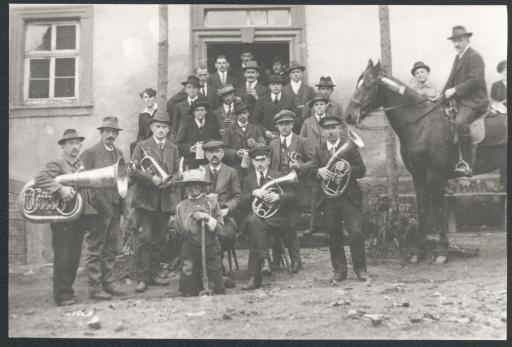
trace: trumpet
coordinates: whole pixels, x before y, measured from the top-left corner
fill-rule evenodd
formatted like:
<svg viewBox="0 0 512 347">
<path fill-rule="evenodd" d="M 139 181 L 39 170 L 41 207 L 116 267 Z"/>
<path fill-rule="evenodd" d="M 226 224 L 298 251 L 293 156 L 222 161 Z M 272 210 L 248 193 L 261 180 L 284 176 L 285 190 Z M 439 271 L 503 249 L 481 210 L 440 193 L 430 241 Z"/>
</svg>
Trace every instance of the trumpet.
<svg viewBox="0 0 512 347">
<path fill-rule="evenodd" d="M 348 139 L 332 156 L 324 168 L 328 169 L 331 173 L 330 178 L 321 182 L 321 186 L 324 193 L 328 198 L 336 198 L 342 195 L 346 189 L 350 180 L 351 174 L 351 165 L 341 157 L 354 148 L 364 148 L 364 143 L 360 137 L 354 132 L 349 130 L 348 133 Z M 338 161 L 342 161 L 346 164 L 344 170 L 338 170 L 334 168 Z"/>
<path fill-rule="evenodd" d="M 255 197 L 252 203 L 252 207 L 254 214 L 264 219 L 269 218 L 276 214 L 280 207 L 280 202 L 272 203 L 267 203 L 262 199 Z M 298 183 L 298 177 L 296 172 L 293 170 L 286 175 L 272 180 L 263 185 L 260 189 L 264 190 L 268 192 L 273 192 L 277 194 L 282 194 L 283 191 L 279 184 L 294 184 Z"/>
<path fill-rule="evenodd" d="M 172 176 L 166 173 L 164 169 L 158 164 L 156 160 L 149 155 L 143 147 L 141 147 L 142 152 L 144 157 L 140 160 L 140 166 L 142 171 L 149 175 L 154 176 L 159 176 L 162 180 L 162 185 L 165 185 L 171 180 Z"/>
</svg>

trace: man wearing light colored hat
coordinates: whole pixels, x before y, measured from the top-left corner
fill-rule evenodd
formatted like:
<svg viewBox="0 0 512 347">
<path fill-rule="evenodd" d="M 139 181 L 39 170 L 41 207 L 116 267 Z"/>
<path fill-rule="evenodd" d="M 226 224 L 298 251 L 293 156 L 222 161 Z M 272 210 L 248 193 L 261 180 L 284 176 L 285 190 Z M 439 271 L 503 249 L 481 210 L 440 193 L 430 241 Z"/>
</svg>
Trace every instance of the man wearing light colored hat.
<svg viewBox="0 0 512 347">
<path fill-rule="evenodd" d="M 85 235 L 86 249 L 85 263 L 88 275 L 88 289 L 90 298 L 96 300 L 110 300 L 112 295 L 121 296 L 126 294 L 114 280 L 113 271 L 114 263 L 117 252 L 120 234 L 120 218 L 123 208 L 123 201 L 116 188 L 99 188 L 92 190 L 94 198 L 93 206 L 98 213 L 95 219 L 95 227 Z M 118 126 L 118 117 L 108 116 L 103 118 L 101 125 L 97 128 L 100 132 L 101 139 L 98 143 L 84 151 L 80 157 L 84 164 L 85 170 L 97 169 L 113 165 L 123 156 L 121 151 L 116 147 L 114 143 L 122 129 Z"/>
<path fill-rule="evenodd" d="M 455 121 L 455 127 L 458 137 L 458 142 L 462 155 L 455 167 L 454 171 L 459 175 L 468 177 L 472 176 L 473 155 L 474 149 L 472 143 L 470 132 L 470 125 L 478 116 L 486 111 L 489 105 L 489 100 L 486 87 L 485 76 L 485 68 L 483 59 L 479 53 L 470 47 L 470 38 L 473 34 L 469 32 L 462 26 L 455 26 L 452 30 L 452 35 L 447 39 L 452 41 L 457 54 L 454 60 L 450 75 L 441 93 L 435 100 L 443 98 L 456 100 L 459 108 Z"/>
<path fill-rule="evenodd" d="M 93 222 L 92 217 L 96 212 L 90 204 L 90 195 L 88 190 L 81 189 L 77 192 L 84 198 L 85 205 L 83 214 L 76 221 L 50 224 L 53 254 L 53 294 L 56 305 L 65 306 L 77 303 L 73 288 L 80 260 L 83 239 L 85 232 L 91 228 Z M 72 200 L 76 194 L 74 187 L 62 185 L 54 179 L 58 176 L 85 170 L 83 164 L 79 157 L 82 142 L 85 138 L 74 129 L 66 129 L 58 143 L 62 148 L 62 157 L 50 161 L 34 178 L 34 188 L 39 188 L 52 194 L 57 195 L 65 202 Z"/>
<path fill-rule="evenodd" d="M 181 179 L 176 181 L 174 185 L 184 187 L 187 198 L 179 203 L 176 208 L 176 223 L 178 232 L 186 237 L 181 246 L 180 264 L 179 291 L 185 296 L 197 296 L 203 288 L 201 279 L 202 267 L 202 257 L 201 248 L 203 227 L 205 234 L 205 252 L 208 283 L 208 288 L 216 294 L 224 294 L 225 290 L 222 277 L 221 246 L 218 237 L 224 235 L 224 222 L 222 210 L 217 200 L 204 194 L 212 182 L 206 178 L 204 169 L 193 169 L 188 171 L 184 171 Z"/>
<path fill-rule="evenodd" d="M 159 275 L 160 263 L 165 262 L 164 255 L 165 237 L 170 216 L 175 210 L 178 199 L 177 193 L 169 184 L 170 180 L 165 181 L 159 174 L 149 173 L 142 169 L 140 165 L 145 153 L 154 160 L 163 171 L 172 178 L 177 178 L 180 159 L 177 146 L 166 137 L 170 130 L 170 123 L 168 114 L 165 110 L 158 109 L 150 124 L 153 136 L 138 143 L 130 160 L 136 164 L 136 169 L 131 176 L 135 183 L 132 205 L 135 209 L 139 233 L 136 248 L 136 269 L 138 282 L 135 288 L 136 292 L 145 292 L 148 284 L 167 285 L 168 281 L 161 279 Z"/>
</svg>

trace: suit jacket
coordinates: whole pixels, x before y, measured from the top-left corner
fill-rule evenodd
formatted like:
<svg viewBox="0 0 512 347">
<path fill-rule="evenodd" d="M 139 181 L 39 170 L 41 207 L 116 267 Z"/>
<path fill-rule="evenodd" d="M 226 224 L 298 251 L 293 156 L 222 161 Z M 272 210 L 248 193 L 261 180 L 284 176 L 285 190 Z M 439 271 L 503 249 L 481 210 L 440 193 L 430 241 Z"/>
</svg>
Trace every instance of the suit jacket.
<svg viewBox="0 0 512 347">
<path fill-rule="evenodd" d="M 34 177 L 34 186 L 47 191 L 56 196 L 57 196 L 59 190 L 63 185 L 59 183 L 54 178 L 61 175 L 85 170 L 83 163 L 80 159 L 73 163 L 63 158 L 59 158 L 47 163 L 44 169 L 43 169 Z M 89 189 L 79 189 L 78 192 L 82 195 L 84 203 L 84 208 L 83 215 L 98 214 L 91 204 L 91 193 Z"/>
<path fill-rule="evenodd" d="M 190 168 L 196 168 L 200 165 L 206 163 L 206 159 L 200 160 L 195 160 L 195 153 L 190 152 L 190 147 L 196 144 L 196 142 L 201 141 L 205 142 L 214 139 L 221 139 L 218 127 L 216 121 L 208 114 L 205 119 L 204 125 L 200 130 L 198 127 L 194 119 L 187 117 L 180 125 L 176 138 L 176 143 L 178 147 L 180 155 L 185 158 L 185 163 Z"/>
<path fill-rule="evenodd" d="M 193 118 L 189 115 L 190 111 L 190 105 L 186 96 L 185 99 L 174 106 L 173 118 L 169 118 L 172 120 L 171 138 L 175 140 L 174 142 L 176 143 L 176 139 L 177 133 L 180 127 L 181 122 L 185 119 Z M 197 100 L 205 101 L 204 99 L 200 94 Z"/>
<path fill-rule="evenodd" d="M 489 104 L 485 80 L 485 69 L 484 62 L 480 54 L 470 47 L 469 47 L 460 60 L 457 54 L 455 58 L 448 80 L 443 88 L 442 93 L 452 87 L 456 89 L 455 97 L 460 103 L 479 111 L 485 111 Z"/>
<path fill-rule="evenodd" d="M 212 192 L 218 194 L 218 202 L 221 208 L 228 208 L 232 214 L 238 206 L 241 195 L 241 187 L 239 178 L 236 170 L 230 167 L 225 164 L 221 163 L 217 175 L 217 180 L 215 188 Z M 207 180 L 211 180 L 210 164 L 202 165 L 205 170 L 205 177 Z"/>
<path fill-rule="evenodd" d="M 307 138 L 315 145 L 313 146 L 319 146 L 321 142 L 322 138 L 321 133 L 321 128 L 318 121 L 316 116 L 314 114 L 307 118 L 306 118 L 304 122 L 301 127 L 300 136 Z M 346 138 L 347 128 L 345 122 L 342 123 L 343 134 Z"/>
<path fill-rule="evenodd" d="M 249 109 L 249 113 L 252 114 L 257 101 L 254 97 L 254 96 L 247 93 L 247 86 L 245 81 L 244 80 L 242 87 L 236 90 L 236 93 L 248 107 Z M 271 91 L 265 86 L 257 82 L 255 86 L 256 94 L 258 95 L 258 99 Z"/>
<path fill-rule="evenodd" d="M 118 148 L 114 147 L 114 150 L 111 152 L 106 149 L 102 141 L 84 151 L 80 156 L 80 158 L 84 165 L 85 170 L 89 170 L 101 168 L 113 165 L 117 162 L 117 159 L 123 157 L 122 153 Z M 109 216 L 113 214 L 112 205 L 115 204 L 121 204 L 122 200 L 118 192 L 116 186 L 112 188 L 104 188 L 92 189 L 92 205 L 100 215 Z"/>
<path fill-rule="evenodd" d="M 502 80 L 499 81 L 495 82 L 494 82 L 491 87 L 490 98 L 498 102 L 502 102 L 506 107 L 507 103 L 507 85 L 506 87 Z"/>
<path fill-rule="evenodd" d="M 135 182 L 134 194 L 132 200 L 132 206 L 135 208 L 144 209 L 150 211 L 156 211 L 158 207 L 160 211 L 174 213 L 178 201 L 178 197 L 173 187 L 161 188 L 156 187 L 152 182 L 152 176 L 144 172 L 140 168 L 140 161 L 143 157 L 142 148 L 155 160 L 165 172 L 175 178 L 178 176 L 179 156 L 177 146 L 167 139 L 165 142 L 163 151 L 161 151 L 153 137 L 138 143 L 135 149 L 131 159 L 136 165 L 137 168 L 131 176 Z"/>
<path fill-rule="evenodd" d="M 281 98 L 277 104 L 274 103 L 271 97 L 271 93 L 267 93 L 258 100 L 256 104 L 253 112 L 250 119 L 251 121 L 259 126 L 263 132 L 267 130 L 274 132 L 278 132 L 274 125 L 273 118 L 279 111 L 284 110 L 291 110 L 296 112 L 295 105 L 292 98 L 288 96 L 283 92 L 281 92 Z"/>
<path fill-rule="evenodd" d="M 224 129 L 225 125 L 224 120 L 228 118 L 230 118 L 234 121 L 236 121 L 236 116 L 232 113 L 230 111 L 230 114 L 226 113 L 225 109 L 224 108 L 224 104 L 221 104 L 219 107 L 212 112 L 212 116 L 215 120 L 217 124 L 218 129 Z"/>
<path fill-rule="evenodd" d="M 239 177 L 243 177 L 245 175 L 242 171 L 246 170 L 241 168 L 241 158 L 236 155 L 236 152 L 240 149 L 248 149 L 247 140 L 253 138 L 258 144 L 267 144 L 259 127 L 249 122 L 248 123 L 245 133 L 236 121 L 235 126 L 226 129 L 223 135 L 223 141 L 225 145 L 225 150 L 224 161 L 230 166 L 237 170 Z"/>
<path fill-rule="evenodd" d="M 215 93 L 216 93 L 218 89 L 222 88 L 224 85 L 221 81 L 220 77 L 217 71 L 209 75 L 208 82 L 212 88 L 213 88 Z M 234 75 L 229 71 L 227 71 L 226 76 L 226 84 L 230 84 L 234 86 L 235 88 L 239 88 L 240 82 L 236 76 Z"/>
<path fill-rule="evenodd" d="M 285 185 L 281 185 L 283 191 L 279 195 L 280 208 L 274 217 L 277 217 L 285 220 L 290 228 L 293 228 L 297 222 L 300 214 L 299 210 L 296 206 L 297 194 L 296 194 L 294 185 L 287 184 Z M 255 169 L 251 167 L 248 174 L 244 180 L 242 186 L 242 194 L 240 202 L 240 207 L 244 216 L 252 212 L 252 202 L 254 198 L 252 195 L 252 190 L 259 188 L 258 182 Z M 273 179 L 279 178 L 281 176 L 278 172 L 274 171 L 269 168 L 265 181 L 266 183 Z"/>
<path fill-rule="evenodd" d="M 167 111 L 171 120 L 175 119 L 174 118 L 174 109 L 175 105 L 187 99 L 188 95 L 183 88 L 169 99 L 167 102 Z M 204 86 L 206 89 L 206 100 L 209 105 L 209 109 L 213 109 L 217 108 L 220 101 L 216 94 L 216 90 L 212 89 L 214 88 L 207 84 Z M 200 92 L 199 97 L 204 99 L 204 95 Z"/>
<path fill-rule="evenodd" d="M 343 156 L 343 159 L 347 160 L 351 166 L 351 177 L 347 187 L 343 195 L 338 198 L 345 202 L 350 201 L 358 207 L 362 206 L 362 192 L 356 179 L 364 177 L 366 170 L 365 165 L 357 148 L 353 148 Z M 323 139 L 320 146 L 316 148 L 313 159 L 305 164 L 310 170 L 316 173 L 319 168 L 326 166 L 332 154 L 327 150 L 327 142 Z M 318 206 L 322 204 L 327 198 L 321 191 L 321 197 L 318 197 Z M 343 138 L 336 149 L 337 150 L 344 144 Z M 319 177 L 318 181 L 322 181 Z"/>
<path fill-rule="evenodd" d="M 300 168 L 296 170 L 301 181 L 297 188 L 298 202 L 300 206 L 309 204 L 310 198 L 307 192 L 305 179 L 305 175 L 309 169 L 308 168 L 305 163 L 312 160 L 314 155 L 315 147 L 313 142 L 305 138 L 295 134 L 292 134 L 292 138 L 288 148 L 288 153 L 295 152 L 301 155 L 304 161 Z M 269 142 L 271 162 L 270 170 L 279 172 L 280 175 L 287 175 L 291 170 L 286 163 L 286 171 L 278 171 L 283 161 L 287 163 L 289 162 L 288 157 L 283 155 L 281 151 L 281 139 L 279 137 Z"/>
</svg>

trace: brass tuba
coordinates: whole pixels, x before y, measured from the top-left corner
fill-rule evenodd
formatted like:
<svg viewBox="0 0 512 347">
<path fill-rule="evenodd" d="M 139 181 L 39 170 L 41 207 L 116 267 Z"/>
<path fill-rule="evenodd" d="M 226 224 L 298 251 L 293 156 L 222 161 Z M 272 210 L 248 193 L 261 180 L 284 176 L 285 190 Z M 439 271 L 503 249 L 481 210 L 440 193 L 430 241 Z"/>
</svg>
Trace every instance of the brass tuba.
<svg viewBox="0 0 512 347">
<path fill-rule="evenodd" d="M 262 218 L 269 218 L 275 214 L 279 210 L 280 204 L 279 202 L 275 203 L 267 203 L 262 199 L 255 197 L 252 203 L 252 207 L 254 214 Z M 298 178 L 297 174 L 295 170 L 291 170 L 291 172 L 286 175 L 272 180 L 263 185 L 260 189 L 266 190 L 268 192 L 273 192 L 279 194 L 283 192 L 279 184 L 294 184 L 298 182 Z"/>
<path fill-rule="evenodd" d="M 142 171 L 149 175 L 154 176 L 159 176 L 162 180 L 162 185 L 166 184 L 171 180 L 172 176 L 166 173 L 164 169 L 158 164 L 156 160 L 149 155 L 143 147 L 141 147 L 142 152 L 144 157 L 140 160 L 140 166 Z"/>
<path fill-rule="evenodd" d="M 336 198 L 342 195 L 347 187 L 351 176 L 351 167 L 349 163 L 341 157 L 346 153 L 355 147 L 360 148 L 364 148 L 364 143 L 360 137 L 354 132 L 349 130 L 348 133 L 348 139 L 334 154 L 329 160 L 325 167 L 331 172 L 331 177 L 326 180 L 322 180 L 321 185 L 324 194 L 329 198 Z M 346 163 L 346 168 L 341 171 L 334 169 L 333 168 L 339 160 Z"/>
<path fill-rule="evenodd" d="M 84 203 L 82 195 L 75 191 L 74 197 L 70 201 L 64 202 L 58 195 L 52 194 L 47 191 L 34 187 L 34 180 L 29 180 L 21 190 L 18 201 L 18 206 L 24 218 L 34 223 L 49 223 L 70 222 L 79 218 L 84 208 Z M 118 159 L 117 163 L 107 167 L 84 171 L 80 171 L 61 175 L 54 178 L 59 183 L 66 186 L 72 186 L 76 189 L 97 188 L 108 188 L 117 187 L 118 193 L 122 198 L 126 197 L 128 186 L 128 180 L 127 165 L 122 157 Z"/>
</svg>

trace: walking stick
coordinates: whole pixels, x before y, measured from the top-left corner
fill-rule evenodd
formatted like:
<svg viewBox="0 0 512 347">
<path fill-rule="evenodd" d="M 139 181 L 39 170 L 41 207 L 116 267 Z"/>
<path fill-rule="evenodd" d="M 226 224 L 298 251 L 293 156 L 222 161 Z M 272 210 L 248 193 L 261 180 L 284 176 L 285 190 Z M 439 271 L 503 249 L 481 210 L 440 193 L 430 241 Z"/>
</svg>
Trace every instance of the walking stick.
<svg viewBox="0 0 512 347">
<path fill-rule="evenodd" d="M 201 239 L 202 237 L 201 244 L 202 266 L 202 275 L 203 289 L 199 294 L 200 297 L 213 295 L 213 291 L 209 289 L 208 282 L 207 272 L 206 261 L 206 257 L 205 236 L 205 223 L 202 219 L 201 224 Z"/>
</svg>

